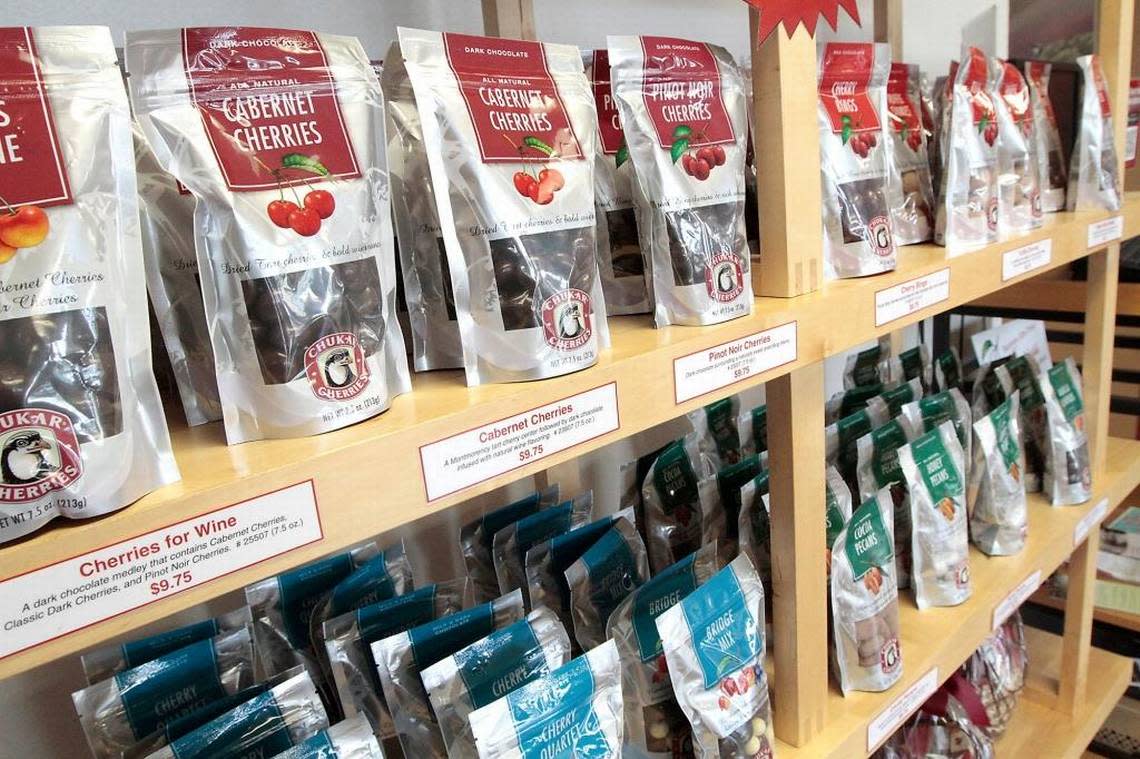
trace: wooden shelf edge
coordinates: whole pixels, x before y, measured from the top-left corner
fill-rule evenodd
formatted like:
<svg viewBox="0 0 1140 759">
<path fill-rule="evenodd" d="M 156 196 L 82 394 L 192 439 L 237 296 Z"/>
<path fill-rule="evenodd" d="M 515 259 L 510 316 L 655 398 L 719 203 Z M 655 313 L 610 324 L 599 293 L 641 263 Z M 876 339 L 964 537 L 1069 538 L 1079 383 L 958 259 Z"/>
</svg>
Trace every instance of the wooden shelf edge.
<svg viewBox="0 0 1140 759">
<path fill-rule="evenodd" d="M 1106 720 L 1130 682 L 1133 660 L 1093 647 L 1090 652 L 1089 670 L 1092 675 L 1084 700 L 1074 715 L 1059 711 L 1049 705 L 1054 696 L 1060 658 L 1061 636 L 1027 627 L 1026 632 L 1030 661 L 1026 687 L 1006 731 L 996 743 L 996 757 L 1044 756 L 1073 759 L 1083 755 L 1089 743 Z"/>
<path fill-rule="evenodd" d="M 182 481 L 150 494 L 128 508 L 102 518 L 70 523 L 63 519 L 27 539 L 0 546 L 0 581 L 310 479 L 321 511 L 322 539 L 250 567 L 165 597 L 135 611 L 83 631 L 88 646 L 241 587 L 247 583 L 412 522 L 675 417 L 717 396 L 764 382 L 1000 288 L 1002 253 L 1042 239 L 1053 239 L 1052 268 L 1088 254 L 1087 225 L 1114 215 L 1105 213 L 1052 214 L 1036 233 L 953 258 L 934 245 L 911 246 L 901 251 L 898 271 L 870 278 L 829 283 L 822 290 L 796 298 L 756 298 L 752 316 L 713 327 L 652 330 L 646 316 L 613 319 L 613 349 L 603 352 L 599 365 L 575 374 L 538 382 L 465 388 L 457 371 L 416 374 L 413 393 L 396 398 L 390 410 L 374 419 L 342 430 L 308 438 L 266 441 L 226 447 L 218 424 L 174 432 L 175 451 L 183 474 Z M 621 422 L 618 429 L 433 501 L 427 500 L 419 455 L 420 446 L 614 382 Z M 672 394 L 674 359 L 794 321 L 798 327 L 797 359 L 722 390 L 678 404 Z M 948 299 L 888 324 L 875 326 L 875 292 L 945 269 L 952 271 Z M 74 644 L 57 641 L 0 660 L 0 679 L 78 649 Z M 1121 213 L 1126 236 L 1140 234 L 1140 192 L 1129 196 Z M 644 388 L 661 388 L 663 392 L 647 393 Z"/>
<path fill-rule="evenodd" d="M 1023 552 L 1011 557 L 986 557 L 972 548 L 970 565 L 974 589 L 973 597 L 959 607 L 917 610 L 910 591 L 900 592 L 900 621 L 903 676 L 897 684 L 884 693 L 854 693 L 844 698 L 833 683 L 829 692 L 824 729 L 805 745 L 797 747 L 778 741 L 777 754 L 782 757 L 831 757 L 837 759 L 868 754 L 867 726 L 935 667 L 939 684 L 967 659 L 991 631 L 994 609 L 1036 571 L 1043 582 L 1073 551 L 1076 526 L 1105 498 L 1110 503 L 1106 514 L 1140 483 L 1140 441 L 1109 439 L 1107 481 L 1097 488 L 1093 499 L 1080 507 L 1051 507 L 1038 495 L 1030 496 L 1029 537 Z M 1100 520 L 1087 524 L 1090 530 L 1097 529 Z"/>
</svg>

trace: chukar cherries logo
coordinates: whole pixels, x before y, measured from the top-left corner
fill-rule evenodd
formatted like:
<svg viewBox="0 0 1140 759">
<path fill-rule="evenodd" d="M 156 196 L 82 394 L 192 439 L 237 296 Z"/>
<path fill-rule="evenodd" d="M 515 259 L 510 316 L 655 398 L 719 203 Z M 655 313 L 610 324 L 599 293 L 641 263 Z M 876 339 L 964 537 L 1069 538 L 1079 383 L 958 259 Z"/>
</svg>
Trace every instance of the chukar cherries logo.
<svg viewBox="0 0 1140 759">
<path fill-rule="evenodd" d="M 868 220 L 867 225 L 868 238 L 876 254 L 881 257 L 888 257 L 893 255 L 895 251 L 892 239 L 891 227 L 889 219 L 886 215 L 879 215 Z"/>
<path fill-rule="evenodd" d="M 889 674 L 895 670 L 901 664 L 901 653 L 898 638 L 893 637 L 886 641 L 880 651 L 880 663 L 882 671 Z"/>
<path fill-rule="evenodd" d="M 339 332 L 322 337 L 311 345 L 305 352 L 305 369 L 312 391 L 319 399 L 329 401 L 346 401 L 358 396 L 368 386 L 370 379 L 364 352 L 355 334 L 345 332 Z"/>
<path fill-rule="evenodd" d="M 541 316 L 545 339 L 548 345 L 561 351 L 573 351 L 585 345 L 592 336 L 592 315 L 591 300 L 589 294 L 579 289 L 572 288 L 557 293 L 546 299 L 541 306 Z"/>
<path fill-rule="evenodd" d="M 740 257 L 730 251 L 724 251 L 713 256 L 705 269 L 705 282 L 708 296 L 718 302 L 731 302 L 741 295 L 744 288 L 744 273 Z"/>
<path fill-rule="evenodd" d="M 82 476 L 82 462 L 78 441 L 70 419 L 66 415 L 46 409 L 17 409 L 0 414 L 0 502 L 15 503 L 37 500 L 56 490 L 67 488 Z"/>
</svg>

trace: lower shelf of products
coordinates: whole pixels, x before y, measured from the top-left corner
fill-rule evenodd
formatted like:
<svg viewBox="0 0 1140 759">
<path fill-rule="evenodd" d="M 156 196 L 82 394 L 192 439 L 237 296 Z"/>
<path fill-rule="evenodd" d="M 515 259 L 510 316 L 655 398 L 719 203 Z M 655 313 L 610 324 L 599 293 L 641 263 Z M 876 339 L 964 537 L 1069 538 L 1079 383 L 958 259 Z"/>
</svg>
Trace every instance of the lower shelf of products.
<svg viewBox="0 0 1140 759">
<path fill-rule="evenodd" d="M 1030 660 L 1025 687 L 1006 732 L 996 743 L 997 757 L 1045 756 L 1069 759 L 1080 757 L 1127 687 L 1131 676 L 1133 662 L 1129 659 L 1094 647 L 1091 651 L 1089 666 L 1089 688 L 1077 711 L 1073 715 L 1054 708 L 1057 678 L 1060 670 L 1061 640 L 1059 636 L 1027 627 L 1026 634 Z"/>
<path fill-rule="evenodd" d="M 866 755 L 884 741 L 902 721 L 887 720 L 884 715 L 910 692 L 919 692 L 904 714 L 910 715 L 940 683 L 967 659 L 994 627 L 995 615 L 1009 601 L 1017 601 L 1007 608 L 1010 613 L 1071 554 L 1078 543 L 1097 526 L 1110 509 L 1140 484 L 1140 442 L 1110 438 L 1106 475 L 1089 503 L 1075 507 L 1053 507 L 1039 494 L 1029 495 L 1028 537 L 1024 550 L 1012 557 L 988 557 L 972 548 L 970 563 L 973 591 L 971 599 L 958 607 L 918 610 L 909 591 L 900 591 L 900 621 L 903 674 L 899 682 L 885 693 L 853 693 L 844 698 L 834 683 L 828 696 L 824 729 L 805 745 L 797 747 L 778 742 L 777 753 L 780 757 L 846 757 Z M 780 694 L 774 694 L 777 709 Z M 1094 510 L 1100 513 L 1086 519 Z"/>
</svg>

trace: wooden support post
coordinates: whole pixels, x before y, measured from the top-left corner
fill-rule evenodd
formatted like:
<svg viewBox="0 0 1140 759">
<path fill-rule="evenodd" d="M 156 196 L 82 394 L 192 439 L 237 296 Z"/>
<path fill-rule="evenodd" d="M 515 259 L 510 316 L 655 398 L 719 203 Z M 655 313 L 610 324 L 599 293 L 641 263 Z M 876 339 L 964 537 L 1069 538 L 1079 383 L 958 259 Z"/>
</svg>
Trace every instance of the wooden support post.
<svg viewBox="0 0 1140 759">
<path fill-rule="evenodd" d="M 903 56 L 903 36 L 902 32 L 903 8 L 903 0 L 875 0 L 874 7 L 874 37 L 876 42 L 881 42 L 890 44 L 893 61 L 901 61 Z"/>
<path fill-rule="evenodd" d="M 754 98 L 753 129 L 761 235 L 759 264 L 752 267 L 754 293 L 764 296 L 791 297 L 820 289 L 822 282 L 822 229 L 819 137 L 815 125 L 817 121 L 816 51 L 814 41 L 800 25 L 790 39 L 779 27 L 753 52 L 752 71 Z M 760 14 L 754 9 L 750 11 L 751 33 L 754 39 Z"/>
<path fill-rule="evenodd" d="M 482 0 L 482 7 L 484 23 L 484 32 L 488 36 L 532 40 L 536 39 L 533 5 L 533 0 Z"/>
<path fill-rule="evenodd" d="M 826 616 L 827 588 L 823 570 L 825 551 L 825 496 L 823 395 L 824 391 L 823 362 L 817 362 L 767 383 L 771 484 L 771 547 L 773 582 L 773 612 L 775 672 L 773 692 L 780 695 L 774 711 L 774 728 L 779 739 L 796 746 L 805 745 L 824 725 L 828 689 Z"/>
<path fill-rule="evenodd" d="M 1120 246 L 1117 242 L 1088 256 L 1088 279 L 1087 283 L 1085 328 L 1082 360 L 1085 401 L 1086 428 L 1090 447 L 1090 465 L 1094 486 L 1102 481 L 1105 468 L 1105 455 L 1109 424 L 1109 405 L 1112 388 L 1112 372 Z"/>
<path fill-rule="evenodd" d="M 1095 591 L 1096 555 L 1099 548 L 1099 528 L 1093 528 L 1084 544 L 1075 550 L 1069 561 L 1067 593 L 1065 603 L 1058 700 L 1058 711 L 1076 715 L 1084 701 L 1088 684 L 1088 670 Z"/>
</svg>

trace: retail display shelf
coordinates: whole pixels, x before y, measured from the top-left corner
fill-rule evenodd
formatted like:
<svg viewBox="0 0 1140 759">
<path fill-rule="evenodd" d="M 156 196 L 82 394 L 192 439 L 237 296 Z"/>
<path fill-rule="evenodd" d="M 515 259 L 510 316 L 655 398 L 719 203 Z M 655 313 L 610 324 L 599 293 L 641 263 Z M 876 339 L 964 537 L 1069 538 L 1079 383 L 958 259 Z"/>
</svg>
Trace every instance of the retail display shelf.
<svg viewBox="0 0 1140 759">
<path fill-rule="evenodd" d="M 897 270 L 881 276 L 828 283 L 817 292 L 794 298 L 757 297 L 751 316 L 711 327 L 654 329 L 648 316 L 611 319 L 612 344 L 594 367 L 562 377 L 528 383 L 467 388 L 459 371 L 415 374 L 412 393 L 397 397 L 387 412 L 367 422 L 319 436 L 226 446 L 220 423 L 174 431 L 173 439 L 182 479 L 105 518 L 69 523 L 61 518 L 41 532 L 0 548 L 0 593 L 10 579 L 176 525 L 188 528 L 229 507 L 311 481 L 310 537 L 272 552 L 249 551 L 250 562 L 199 584 L 192 572 L 178 588 L 168 583 L 129 611 L 76 631 L 12 654 L 0 649 L 0 678 L 89 646 L 274 573 L 415 520 L 673 418 L 708 401 L 846 351 L 869 340 L 1083 256 L 1105 244 L 1090 245 L 1090 227 L 1118 216 L 1123 237 L 1140 234 L 1140 193 L 1129 195 L 1120 213 L 1091 212 L 1050 214 L 1042 230 L 953 258 L 934 244 L 902 248 Z M 1009 268 L 1007 254 L 1047 240 L 1048 255 L 1035 254 L 1036 268 L 1002 281 Z M 489 433 L 512 426 L 510 436 L 478 435 L 484 425 Z M 490 460 L 473 467 L 462 463 L 484 456 Z M 474 430 L 466 439 L 433 445 Z"/>
<path fill-rule="evenodd" d="M 1092 511 L 1102 519 L 1110 508 L 1128 495 L 1140 481 L 1140 442 L 1110 438 L 1106 479 L 1096 487 L 1093 499 L 1078 507 L 1051 507 L 1040 494 L 1029 495 L 1029 537 L 1023 550 L 1014 557 L 988 557 L 972 548 L 969 564 L 974 595 L 965 603 L 956 607 L 917 609 L 910 591 L 900 591 L 900 622 L 903 675 L 899 682 L 883 693 L 853 693 L 844 698 L 833 684 L 828 696 L 825 727 L 809 742 L 801 747 L 779 744 L 777 754 L 782 757 L 849 757 L 870 754 L 944 681 L 960 666 L 1000 622 L 1071 554 L 1078 539 L 1097 527 L 1100 519 L 1085 519 Z M 1100 698 L 1100 677 L 1095 656 L 1089 668 L 1099 693 L 1085 707 Z M 1039 655 L 1030 642 L 1031 662 Z M 1109 509 L 1099 506 L 1107 498 Z M 1022 756 L 1017 753 L 1001 753 L 1006 756 Z M 1118 697 L 1123 685 L 1115 691 Z"/>
</svg>

